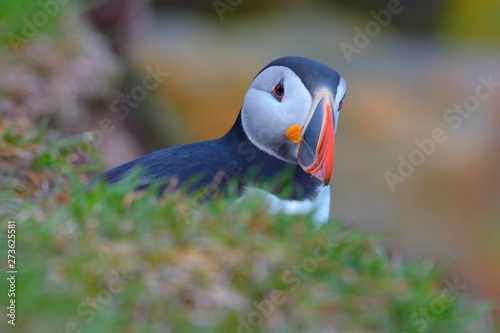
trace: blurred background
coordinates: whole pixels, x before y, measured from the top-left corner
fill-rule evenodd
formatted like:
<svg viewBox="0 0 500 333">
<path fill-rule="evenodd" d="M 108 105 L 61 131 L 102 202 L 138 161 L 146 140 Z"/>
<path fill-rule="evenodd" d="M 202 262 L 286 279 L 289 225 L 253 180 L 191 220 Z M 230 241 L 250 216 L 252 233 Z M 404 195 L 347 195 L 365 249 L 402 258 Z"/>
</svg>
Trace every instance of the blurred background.
<svg viewBox="0 0 500 333">
<path fill-rule="evenodd" d="M 54 1 L 39 2 L 5 2 L 0 12 L 3 24 L 0 64 L 0 107 L 4 115 L 17 113 L 21 122 L 49 117 L 51 126 L 65 136 L 92 131 L 96 148 L 104 154 L 109 168 L 159 148 L 222 136 L 232 125 L 239 111 L 246 90 L 257 72 L 273 59 L 287 55 L 310 57 L 334 67 L 346 79 L 348 88 L 337 134 L 333 182 L 332 215 L 357 229 L 379 233 L 394 253 L 409 259 L 421 259 L 449 267 L 448 275 L 467 285 L 469 290 L 500 305 L 500 83 L 500 40 L 500 2 L 494 0 L 346 1 L 245 1 L 241 0 L 179 1 L 110 0 L 61 3 Z M 445 133 L 447 139 L 436 144 L 433 154 L 423 155 L 414 140 L 430 140 L 436 127 Z M 397 178 L 402 161 L 418 155 L 425 156 L 408 176 Z M 164 75 L 155 89 L 143 89 L 145 76 L 159 68 Z M 475 98 L 477 89 L 489 96 L 481 99 Z M 463 103 L 469 103 L 461 114 L 457 111 Z M 492 81 L 489 87 L 478 88 L 486 81 Z"/>
</svg>

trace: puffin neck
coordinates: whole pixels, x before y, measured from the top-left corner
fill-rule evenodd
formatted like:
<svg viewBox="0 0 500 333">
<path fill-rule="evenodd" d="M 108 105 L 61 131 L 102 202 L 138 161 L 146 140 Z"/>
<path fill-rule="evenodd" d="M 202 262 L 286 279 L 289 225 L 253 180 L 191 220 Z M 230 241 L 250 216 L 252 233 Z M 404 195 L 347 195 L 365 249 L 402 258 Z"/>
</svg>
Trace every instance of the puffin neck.
<svg viewBox="0 0 500 333">
<path fill-rule="evenodd" d="M 278 175 L 277 170 L 282 170 L 287 169 L 293 171 L 293 177 L 290 182 L 293 188 L 290 199 L 297 200 L 309 199 L 316 196 L 323 183 L 303 170 L 300 166 L 291 164 L 281 160 L 261 150 L 250 141 L 243 128 L 241 120 L 241 113 L 240 113 L 231 129 L 223 137 L 219 139 L 222 144 L 226 146 L 229 151 L 237 154 L 233 155 L 233 159 L 242 169 L 241 175 L 243 176 L 248 172 L 256 171 L 255 175 L 255 188 L 260 183 L 268 184 L 271 179 Z M 258 169 L 251 169 L 258 165 Z"/>
<path fill-rule="evenodd" d="M 232 128 L 220 139 L 225 141 L 228 140 L 232 141 L 236 139 L 237 142 L 241 142 L 250 141 L 248 137 L 244 131 L 241 120 L 241 109 L 239 113 L 235 122 L 232 127 Z"/>
</svg>

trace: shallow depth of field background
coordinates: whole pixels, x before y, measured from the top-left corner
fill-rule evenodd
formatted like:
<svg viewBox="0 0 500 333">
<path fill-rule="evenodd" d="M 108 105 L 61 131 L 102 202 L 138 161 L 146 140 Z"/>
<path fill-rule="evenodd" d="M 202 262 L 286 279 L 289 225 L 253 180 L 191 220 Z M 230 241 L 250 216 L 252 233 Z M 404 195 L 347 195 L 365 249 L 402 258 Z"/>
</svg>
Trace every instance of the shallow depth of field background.
<svg viewBox="0 0 500 333">
<path fill-rule="evenodd" d="M 208 1 L 112 1 L 98 7 L 82 2 L 77 10 L 65 8 L 61 19 L 67 27 L 66 42 L 57 49 L 51 49 L 36 35 L 20 54 L 37 66 L 47 66 L 47 75 L 41 83 L 18 74 L 14 86 L 6 75 L 0 77 L 2 89 L 19 89 L 20 93 L 33 97 L 28 101 L 40 109 L 40 114 L 53 116 L 68 135 L 98 128 L 102 118 L 111 118 L 117 129 L 105 135 L 96 147 L 107 157 L 108 166 L 114 166 L 161 147 L 220 137 L 229 129 L 238 114 L 246 90 L 256 73 L 271 60 L 286 55 L 297 55 L 313 58 L 334 67 L 347 81 L 347 94 L 336 137 L 332 214 L 356 228 L 380 233 L 393 251 L 407 258 L 424 258 L 450 266 L 448 276 L 457 278 L 479 296 L 500 302 L 500 86 L 472 112 L 462 117 L 459 127 L 453 128 L 442 118 L 445 113 L 474 94 L 482 76 L 500 83 L 500 3 L 492 0 L 466 1 L 401 1 L 401 13 L 392 16 L 388 26 L 383 26 L 355 53 L 348 58 L 342 53 L 341 42 L 355 46 L 356 33 L 376 21 L 370 11 L 387 10 L 387 1 Z M 123 119 L 110 108 L 119 93 L 110 86 L 119 82 L 122 93 L 128 94 L 141 82 L 149 67 L 159 66 L 170 75 Z M 417 147 L 415 140 L 429 139 L 435 127 L 443 129 L 447 136 L 446 142 L 436 144 L 436 150 L 402 182 L 396 183 L 393 192 L 384 176 L 388 171 L 397 174 L 401 156 L 406 160 Z M 59 52 L 67 56 L 72 71 L 89 86 L 77 88 L 58 70 Z M 71 94 L 98 95 L 100 102 L 87 108 L 78 107 L 80 102 L 66 97 Z M 65 110 L 65 114 L 51 115 L 55 104 Z M 75 45 L 80 45 L 81 54 L 67 54 Z"/>
</svg>

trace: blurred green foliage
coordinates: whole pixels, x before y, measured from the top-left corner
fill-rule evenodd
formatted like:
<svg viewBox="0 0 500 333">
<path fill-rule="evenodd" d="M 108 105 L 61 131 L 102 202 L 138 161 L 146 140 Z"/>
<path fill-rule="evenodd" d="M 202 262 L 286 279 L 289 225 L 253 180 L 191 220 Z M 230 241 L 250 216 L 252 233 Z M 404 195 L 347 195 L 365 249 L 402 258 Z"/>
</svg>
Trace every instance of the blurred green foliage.
<svg viewBox="0 0 500 333">
<path fill-rule="evenodd" d="M 68 9 L 76 7 L 85 8 L 89 8 L 98 2 L 91 0 L 39 0 L 35 1 L 27 0 L 4 0 L 0 5 L 0 46 L 10 46 L 16 53 L 19 46 L 21 47 L 44 34 L 50 34 L 52 39 L 60 34 L 60 19 Z"/>
<path fill-rule="evenodd" d="M 25 0 L 13 1 L 3 1 L 0 7 L 0 32 L 2 37 L 0 42 L 0 46 L 12 46 L 13 41 L 20 40 L 30 40 L 35 37 L 38 33 L 42 33 L 53 28 L 56 23 L 61 12 L 60 7 L 65 6 L 57 3 L 59 10 L 54 10 L 52 16 L 52 11 L 49 13 L 39 4 L 47 1 L 33 1 Z"/>
<path fill-rule="evenodd" d="M 500 46 L 500 2 L 496 0 L 486 0 L 470 1 L 464 0 L 452 1 L 448 0 L 446 3 L 446 10 L 443 11 L 442 19 L 440 25 L 442 32 L 447 36 L 455 38 L 453 39 L 484 42 L 487 41 L 494 42 L 497 47 Z"/>
</svg>

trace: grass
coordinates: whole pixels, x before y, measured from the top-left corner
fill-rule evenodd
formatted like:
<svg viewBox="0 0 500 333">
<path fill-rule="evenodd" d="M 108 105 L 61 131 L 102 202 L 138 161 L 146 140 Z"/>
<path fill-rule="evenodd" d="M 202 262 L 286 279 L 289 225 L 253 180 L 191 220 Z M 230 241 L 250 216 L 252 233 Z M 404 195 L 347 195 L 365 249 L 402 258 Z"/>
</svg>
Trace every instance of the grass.
<svg viewBox="0 0 500 333">
<path fill-rule="evenodd" d="M 16 220 L 17 278 L 16 292 L 17 318 L 15 330 L 7 322 L 6 316 L 0 317 L 0 330 L 20 332 L 356 332 L 494 332 L 488 323 L 489 307 L 462 290 L 450 290 L 442 269 L 418 262 L 408 263 L 391 257 L 377 237 L 347 228 L 340 220 L 317 227 L 309 216 L 268 215 L 260 197 L 253 197 L 237 203 L 221 199 L 196 207 L 191 199 L 177 194 L 157 199 L 154 188 L 138 195 L 127 191 L 136 179 L 132 176 L 113 186 L 100 183 L 86 191 L 81 189 L 89 174 L 103 168 L 95 155 L 88 156 L 79 151 L 79 138 L 60 140 L 46 129 L 20 128 L 5 120 L 0 126 L 0 165 L 4 170 L 0 215 L 1 221 Z M 1 284 L 0 305 L 4 310 L 7 305 L 7 284 Z M 6 249 L 6 224 L 2 222 L 0 244 Z"/>
</svg>

